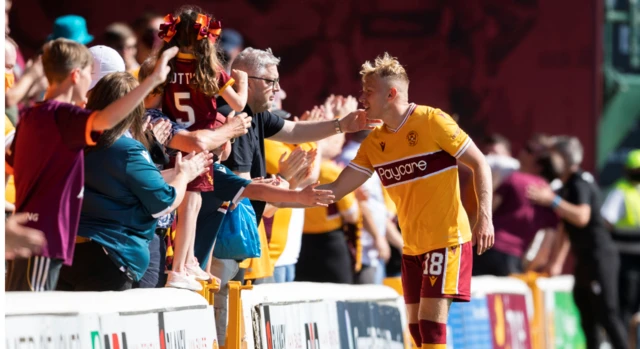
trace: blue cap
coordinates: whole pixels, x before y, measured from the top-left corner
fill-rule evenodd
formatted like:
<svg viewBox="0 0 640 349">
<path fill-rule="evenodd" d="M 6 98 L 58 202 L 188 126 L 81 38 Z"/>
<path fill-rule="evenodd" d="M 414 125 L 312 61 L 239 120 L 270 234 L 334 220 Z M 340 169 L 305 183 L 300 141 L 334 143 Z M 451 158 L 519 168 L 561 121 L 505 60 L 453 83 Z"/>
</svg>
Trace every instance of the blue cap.
<svg viewBox="0 0 640 349">
<path fill-rule="evenodd" d="M 86 21 L 82 16 L 72 15 L 66 15 L 57 18 L 54 23 L 53 33 L 48 36 L 47 40 L 54 40 L 60 38 L 66 38 L 84 45 L 89 43 L 95 38 L 88 33 Z"/>
<path fill-rule="evenodd" d="M 237 31 L 233 29 L 227 29 L 223 28 L 220 39 L 220 44 L 222 48 L 226 53 L 232 50 L 243 46 L 243 38 L 241 34 Z"/>
</svg>

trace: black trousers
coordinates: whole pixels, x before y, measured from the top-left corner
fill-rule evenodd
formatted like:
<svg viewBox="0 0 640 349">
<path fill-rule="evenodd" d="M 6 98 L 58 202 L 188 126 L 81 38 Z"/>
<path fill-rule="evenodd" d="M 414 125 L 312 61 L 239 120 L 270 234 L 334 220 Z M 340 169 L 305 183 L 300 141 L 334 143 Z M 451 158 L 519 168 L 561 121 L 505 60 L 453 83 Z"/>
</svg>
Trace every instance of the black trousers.
<svg viewBox="0 0 640 349">
<path fill-rule="evenodd" d="M 620 309 L 625 326 L 629 326 L 631 322 L 632 318 L 635 313 L 640 312 L 640 255 L 620 254 L 619 298 Z"/>
<path fill-rule="evenodd" d="M 620 264 L 618 252 L 603 253 L 596 257 L 582 258 L 578 257 L 574 273 L 575 281 L 573 292 L 574 301 L 580 312 L 582 328 L 585 335 L 588 349 L 598 349 L 602 341 L 600 327 L 605 329 L 609 341 L 614 349 L 626 349 L 628 345 L 628 332 L 622 321 L 618 306 L 618 279 Z"/>
<path fill-rule="evenodd" d="M 92 241 L 88 242 L 76 244 L 73 262 L 72 266 L 63 266 L 60 273 L 57 290 L 62 291 L 121 291 L 131 289 L 134 281 L 128 277 L 125 273 L 121 271 L 106 253 L 101 245 Z"/>
<path fill-rule="evenodd" d="M 522 258 L 504 253 L 494 249 L 490 249 L 481 255 L 477 255 L 474 247 L 473 260 L 473 264 L 472 275 L 475 276 L 487 275 L 502 276 L 508 276 L 512 274 L 518 274 L 523 272 Z"/>
<path fill-rule="evenodd" d="M 300 255 L 296 267 L 295 281 L 320 282 L 324 282 L 346 284 L 352 284 L 354 280 L 351 258 L 343 230 L 336 230 L 331 232 L 319 234 L 303 234 Z"/>
</svg>

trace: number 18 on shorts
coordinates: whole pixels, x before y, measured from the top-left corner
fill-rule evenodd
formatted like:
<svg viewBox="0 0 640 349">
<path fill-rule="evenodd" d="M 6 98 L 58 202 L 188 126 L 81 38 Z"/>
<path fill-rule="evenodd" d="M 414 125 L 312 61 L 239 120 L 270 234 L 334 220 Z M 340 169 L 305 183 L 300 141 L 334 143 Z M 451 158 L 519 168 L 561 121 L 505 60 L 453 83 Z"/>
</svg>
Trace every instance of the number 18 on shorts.
<svg viewBox="0 0 640 349">
<path fill-rule="evenodd" d="M 449 298 L 454 301 L 463 302 L 470 302 L 470 287 L 472 272 L 473 251 L 471 241 L 463 244 L 434 250 L 417 256 L 402 255 L 402 281 L 405 304 L 414 304 L 419 303 L 420 298 Z"/>
</svg>

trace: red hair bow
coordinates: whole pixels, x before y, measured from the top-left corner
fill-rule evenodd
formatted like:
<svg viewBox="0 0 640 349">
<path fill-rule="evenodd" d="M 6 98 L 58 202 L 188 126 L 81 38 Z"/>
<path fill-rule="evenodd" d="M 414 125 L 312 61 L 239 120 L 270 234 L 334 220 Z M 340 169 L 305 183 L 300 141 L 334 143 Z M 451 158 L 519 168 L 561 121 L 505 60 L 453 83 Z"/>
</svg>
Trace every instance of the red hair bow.
<svg viewBox="0 0 640 349">
<path fill-rule="evenodd" d="M 176 26 L 180 21 L 180 17 L 173 17 L 170 13 L 164 17 L 164 23 L 160 25 L 159 29 L 160 29 L 158 36 L 166 42 L 170 42 L 173 37 L 175 36 L 176 32 Z"/>
<path fill-rule="evenodd" d="M 220 21 L 215 21 L 211 19 L 206 15 L 198 14 L 194 28 L 198 31 L 198 35 L 197 40 L 201 40 L 205 38 L 209 38 L 215 43 L 216 39 L 220 36 L 222 27 Z"/>
</svg>

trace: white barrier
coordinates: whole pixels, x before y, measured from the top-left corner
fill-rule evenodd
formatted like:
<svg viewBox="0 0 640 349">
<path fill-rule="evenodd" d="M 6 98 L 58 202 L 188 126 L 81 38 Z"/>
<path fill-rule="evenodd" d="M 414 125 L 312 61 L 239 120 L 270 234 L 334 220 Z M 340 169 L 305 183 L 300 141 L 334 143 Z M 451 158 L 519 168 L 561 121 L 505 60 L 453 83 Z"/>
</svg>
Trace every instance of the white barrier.
<svg viewBox="0 0 640 349">
<path fill-rule="evenodd" d="M 162 289 L 144 290 L 139 289 L 122 292 L 48 292 L 44 293 L 10 292 L 6 293 L 6 345 L 8 349 L 21 348 L 63 348 L 122 349 L 217 348 L 213 308 L 209 306 L 204 298 L 194 292 L 172 289 Z"/>
<path fill-rule="evenodd" d="M 253 290 L 242 291 L 243 315 L 247 329 L 245 339 L 248 348 L 268 348 L 272 349 L 295 348 L 363 348 L 404 348 L 403 332 L 406 325 L 404 305 L 397 292 L 387 286 L 369 285 L 346 285 L 307 283 L 289 283 L 284 284 L 256 285 Z"/>
</svg>

